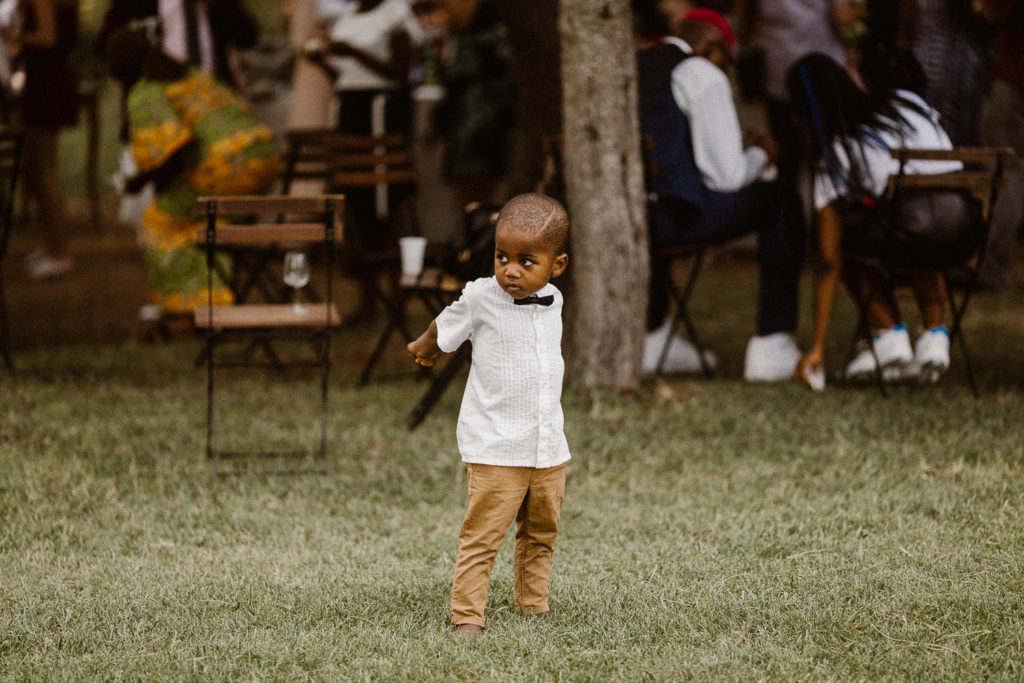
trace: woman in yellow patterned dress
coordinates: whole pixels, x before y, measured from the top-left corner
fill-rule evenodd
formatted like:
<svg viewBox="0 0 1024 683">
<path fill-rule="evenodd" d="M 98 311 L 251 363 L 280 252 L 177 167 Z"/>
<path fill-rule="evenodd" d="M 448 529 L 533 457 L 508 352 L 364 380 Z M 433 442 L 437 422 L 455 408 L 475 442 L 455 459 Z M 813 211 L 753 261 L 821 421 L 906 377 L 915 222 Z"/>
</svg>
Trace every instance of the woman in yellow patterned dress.
<svg viewBox="0 0 1024 683">
<path fill-rule="evenodd" d="M 139 173 L 130 185 L 138 187 L 152 179 L 155 186 L 154 199 L 143 212 L 140 235 L 150 302 L 161 306 L 165 313 L 184 313 L 208 301 L 208 279 L 204 251 L 196 245 L 196 234 L 206 220 L 197 202 L 199 195 L 258 194 L 272 190 L 280 164 L 279 148 L 271 130 L 257 120 L 246 103 L 229 88 L 208 74 L 177 62 L 149 43 L 143 33 L 126 29 L 113 34 L 107 44 L 108 62 L 114 75 L 128 91 L 126 103 L 131 135 L 130 144 Z M 231 303 L 231 291 L 215 277 L 214 303 Z"/>
</svg>

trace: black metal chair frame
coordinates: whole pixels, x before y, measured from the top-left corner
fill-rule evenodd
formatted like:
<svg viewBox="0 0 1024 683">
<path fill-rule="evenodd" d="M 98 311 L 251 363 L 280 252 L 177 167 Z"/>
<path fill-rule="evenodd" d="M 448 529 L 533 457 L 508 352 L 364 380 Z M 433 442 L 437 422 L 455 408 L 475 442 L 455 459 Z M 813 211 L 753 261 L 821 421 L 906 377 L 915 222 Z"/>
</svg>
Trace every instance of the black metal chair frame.
<svg viewBox="0 0 1024 683">
<path fill-rule="evenodd" d="M 2 221 L 0 240 L 0 354 L 9 372 L 13 374 L 15 369 L 9 348 L 9 323 L 3 273 L 2 271 L 13 225 L 15 198 L 20 167 L 23 136 L 19 129 L 0 130 L 0 173 L 7 173 L 5 180 L 0 187 L 0 221 Z"/>
<path fill-rule="evenodd" d="M 889 180 L 893 192 L 909 186 L 943 189 L 971 189 L 983 203 L 983 219 L 979 227 L 978 246 L 975 253 L 965 255 L 961 262 L 953 264 L 936 264 L 942 273 L 947 293 L 947 300 L 952 320 L 949 329 L 950 340 L 960 349 L 970 390 L 976 399 L 980 396 L 963 330 L 963 319 L 972 296 L 985 254 L 987 240 L 992 218 L 992 210 L 1000 191 L 1005 167 L 1014 154 L 1013 148 L 981 148 L 962 147 L 948 150 L 910 149 L 901 148 L 892 150 L 891 155 L 899 161 L 898 173 Z M 875 381 L 883 397 L 888 397 L 887 384 L 874 343 L 874 338 L 867 321 L 867 312 L 878 296 L 887 296 L 894 286 L 899 273 L 911 269 L 889 263 L 878 257 L 866 258 L 851 256 L 861 263 L 875 268 L 882 278 L 882 286 L 873 288 L 864 299 L 857 301 L 858 323 L 848 355 L 848 359 L 854 355 L 858 340 L 864 340 L 875 361 Z M 961 161 L 967 170 L 933 175 L 912 175 L 906 173 L 906 163 L 913 159 L 926 160 Z M 958 300 L 956 293 L 956 284 L 950 278 L 949 267 L 961 267 L 966 269 L 968 276 Z M 984 170 L 970 170 L 971 165 L 981 166 Z"/>
<path fill-rule="evenodd" d="M 689 311 L 689 302 L 704 264 L 707 251 L 712 245 L 703 242 L 691 245 L 655 248 L 657 258 L 665 259 L 668 273 L 666 280 L 669 295 L 673 308 L 669 334 L 660 352 L 655 374 L 662 374 L 672 340 L 672 334 L 682 326 L 697 352 L 703 374 L 708 378 L 713 378 L 714 372 L 706 359 L 705 348 L 701 342 Z M 688 262 L 689 264 L 685 271 L 685 277 L 679 278 L 676 274 L 676 264 Z"/>
<path fill-rule="evenodd" d="M 319 469 L 293 469 L 259 470 L 258 474 L 327 474 L 329 470 L 327 402 L 330 365 L 330 332 L 341 323 L 333 299 L 332 277 L 334 248 L 344 202 L 343 196 L 327 195 L 314 197 L 269 196 L 265 197 L 206 197 L 199 199 L 206 212 L 205 244 L 209 269 L 209 305 L 195 310 L 196 327 L 206 331 L 205 357 L 207 368 L 207 415 L 206 454 L 211 463 L 214 477 L 245 473 L 245 470 L 221 470 L 220 461 L 245 458 L 308 458 L 313 454 L 301 451 L 223 451 L 218 446 L 215 386 L 216 370 L 235 367 L 299 367 L 318 368 L 320 372 L 320 432 L 319 457 L 323 466 Z M 240 304 L 214 307 L 212 299 L 216 256 L 220 243 L 238 244 L 237 240 L 217 236 L 230 229 L 236 234 L 265 232 L 267 246 L 276 250 L 282 237 L 290 244 L 304 244 L 323 251 L 326 269 L 325 302 L 310 305 L 308 319 L 297 320 L 281 314 L 290 304 Z M 253 209 L 261 209 L 260 214 L 294 215 L 315 214 L 321 218 L 315 223 L 269 223 L 217 225 L 224 215 L 252 215 Z M 313 359 L 282 361 L 268 344 L 274 340 L 306 340 L 312 343 Z M 245 342 L 250 346 L 238 361 L 219 360 L 215 348 L 227 342 Z M 253 345 L 264 345 L 269 359 L 266 363 L 254 360 L 249 352 Z M 244 238 L 244 242 L 254 247 L 265 240 Z"/>
</svg>

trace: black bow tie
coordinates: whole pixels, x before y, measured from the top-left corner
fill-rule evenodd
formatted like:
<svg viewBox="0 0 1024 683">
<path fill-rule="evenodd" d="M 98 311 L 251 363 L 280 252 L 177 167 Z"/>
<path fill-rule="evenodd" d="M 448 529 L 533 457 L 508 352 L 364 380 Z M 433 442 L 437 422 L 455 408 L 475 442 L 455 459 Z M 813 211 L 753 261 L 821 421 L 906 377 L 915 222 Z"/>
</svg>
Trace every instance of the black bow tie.
<svg viewBox="0 0 1024 683">
<path fill-rule="evenodd" d="M 536 304 L 544 306 L 548 306 L 554 303 L 554 295 L 540 296 L 533 294 L 526 297 L 517 299 L 513 299 L 514 305 L 525 305 Z"/>
</svg>

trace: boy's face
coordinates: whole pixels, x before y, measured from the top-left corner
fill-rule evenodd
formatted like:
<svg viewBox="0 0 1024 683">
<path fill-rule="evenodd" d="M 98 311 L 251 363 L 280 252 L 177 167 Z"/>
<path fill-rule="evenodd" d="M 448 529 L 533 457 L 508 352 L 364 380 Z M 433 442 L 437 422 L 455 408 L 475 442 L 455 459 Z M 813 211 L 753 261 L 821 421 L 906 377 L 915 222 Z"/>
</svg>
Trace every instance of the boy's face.
<svg viewBox="0 0 1024 683">
<path fill-rule="evenodd" d="M 559 276 L 565 269 L 569 258 L 566 253 L 556 254 L 554 249 L 537 235 L 518 230 L 514 227 L 498 226 L 495 237 L 495 275 L 501 288 L 516 300 L 538 292 L 551 278 Z"/>
</svg>

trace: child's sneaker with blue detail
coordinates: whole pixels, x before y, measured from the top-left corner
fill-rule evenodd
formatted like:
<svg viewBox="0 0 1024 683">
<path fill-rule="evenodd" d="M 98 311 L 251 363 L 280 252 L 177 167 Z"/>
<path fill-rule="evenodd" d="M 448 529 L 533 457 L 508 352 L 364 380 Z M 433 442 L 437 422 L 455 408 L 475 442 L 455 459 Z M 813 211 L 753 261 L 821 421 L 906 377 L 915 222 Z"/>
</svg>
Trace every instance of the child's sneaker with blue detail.
<svg viewBox="0 0 1024 683">
<path fill-rule="evenodd" d="M 914 361 L 913 365 L 916 371 L 918 382 L 922 384 L 935 384 L 950 366 L 950 340 L 946 325 L 924 331 L 919 337 L 915 345 Z"/>
<path fill-rule="evenodd" d="M 859 344 L 859 351 L 845 369 L 844 374 L 848 380 L 867 381 L 874 379 L 876 370 L 876 359 L 881 366 L 883 379 L 887 381 L 897 381 L 903 379 L 914 360 L 914 354 L 906 325 L 901 325 L 875 333 L 873 340 L 874 354 L 868 343 Z"/>
</svg>

